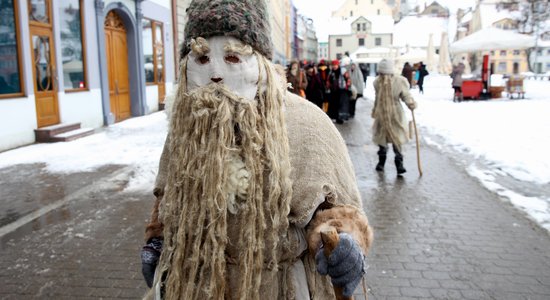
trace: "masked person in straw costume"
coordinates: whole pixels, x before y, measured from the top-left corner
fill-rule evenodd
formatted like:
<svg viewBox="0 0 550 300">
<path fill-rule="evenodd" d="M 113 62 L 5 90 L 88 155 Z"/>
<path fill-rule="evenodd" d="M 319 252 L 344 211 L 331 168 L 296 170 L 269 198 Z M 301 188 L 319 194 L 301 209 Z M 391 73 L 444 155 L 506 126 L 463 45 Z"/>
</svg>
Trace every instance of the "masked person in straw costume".
<svg viewBox="0 0 550 300">
<path fill-rule="evenodd" d="M 378 157 L 379 155 L 379 161 L 376 167 L 376 171 L 383 171 L 387 153 L 388 145 L 391 142 L 395 156 L 395 163 L 398 175 L 407 172 L 403 165 L 402 145 L 408 141 L 407 130 L 407 120 L 402 107 L 400 100 L 404 101 L 408 108 L 413 111 L 416 107 L 416 103 L 409 91 L 409 85 L 407 79 L 400 75 L 394 75 L 394 66 L 392 61 L 383 58 L 378 65 L 378 75 L 373 83 L 375 90 L 375 101 L 371 116 L 375 119 L 373 126 L 373 142 L 379 146 Z"/>
<path fill-rule="evenodd" d="M 265 2 L 256 0 L 193 0 L 189 6 L 184 41 L 180 55 L 180 76 L 177 93 L 169 107 L 169 131 L 161 158 L 154 193 L 156 197 L 151 220 L 146 229 L 146 244 L 141 251 L 142 271 L 148 285 L 153 287 L 146 297 L 161 299 L 334 299 L 333 287 L 341 287 L 345 295 L 351 295 L 365 273 L 365 257 L 372 241 L 372 233 L 363 210 L 351 162 L 343 140 L 330 120 L 318 107 L 287 91 L 283 72 L 271 63 L 272 47 Z M 340 243 L 328 259 L 323 255 L 320 228 L 328 224 L 335 227 L 339 233 Z"/>
</svg>

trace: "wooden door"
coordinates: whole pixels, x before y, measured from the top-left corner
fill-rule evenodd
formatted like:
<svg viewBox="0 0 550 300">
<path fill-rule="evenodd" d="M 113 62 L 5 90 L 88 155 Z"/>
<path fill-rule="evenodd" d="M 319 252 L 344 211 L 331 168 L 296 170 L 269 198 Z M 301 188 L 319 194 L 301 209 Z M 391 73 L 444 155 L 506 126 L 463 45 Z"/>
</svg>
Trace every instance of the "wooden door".
<svg viewBox="0 0 550 300">
<path fill-rule="evenodd" d="M 51 1 L 45 0 L 33 0 L 33 5 L 29 7 L 29 26 L 34 87 L 37 119 L 37 124 L 38 128 L 57 124 L 60 122 L 58 100 L 57 95 L 58 81 L 56 69 L 55 52 L 53 35 L 52 30 L 51 7 Z"/>
<path fill-rule="evenodd" d="M 110 106 L 111 111 L 115 117 L 116 122 L 124 120 L 131 116 L 130 90 L 129 82 L 128 61 L 127 34 L 121 19 L 113 10 L 107 16 L 105 22 L 105 40 L 107 59 L 109 84 Z"/>
</svg>

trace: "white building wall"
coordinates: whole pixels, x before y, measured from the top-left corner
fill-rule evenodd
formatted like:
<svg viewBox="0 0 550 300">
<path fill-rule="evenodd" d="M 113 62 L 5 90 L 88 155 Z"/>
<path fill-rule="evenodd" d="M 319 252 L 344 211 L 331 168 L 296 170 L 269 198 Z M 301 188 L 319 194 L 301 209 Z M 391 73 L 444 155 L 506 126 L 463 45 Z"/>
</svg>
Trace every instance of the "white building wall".
<svg viewBox="0 0 550 300">
<path fill-rule="evenodd" d="M 35 103 L 34 94 L 27 97 L 12 99 L 4 99 L 0 100 L 0 109 L 1 113 L 0 124 L 0 151 L 1 151 L 32 143 L 35 141 L 34 131 L 37 127 Z"/>
<path fill-rule="evenodd" d="M 58 96 L 59 102 L 61 123 L 81 123 L 81 128 L 98 128 L 103 126 L 102 106 L 101 97 L 101 89 L 93 89 L 85 92 L 67 93 L 59 93 Z"/>
<path fill-rule="evenodd" d="M 347 35 L 329 35 L 329 51 L 330 59 L 336 59 L 338 53 L 343 55 L 347 50 L 350 54 L 356 51 L 359 47 L 358 39 L 357 35 L 353 34 Z M 367 38 L 365 38 L 365 45 L 360 47 L 370 48 L 381 47 L 390 47 L 392 42 L 392 34 L 369 34 Z M 341 38 L 342 42 L 342 46 L 337 48 L 336 40 Z M 380 45 L 376 45 L 376 38 L 380 38 L 381 43 Z"/>
</svg>

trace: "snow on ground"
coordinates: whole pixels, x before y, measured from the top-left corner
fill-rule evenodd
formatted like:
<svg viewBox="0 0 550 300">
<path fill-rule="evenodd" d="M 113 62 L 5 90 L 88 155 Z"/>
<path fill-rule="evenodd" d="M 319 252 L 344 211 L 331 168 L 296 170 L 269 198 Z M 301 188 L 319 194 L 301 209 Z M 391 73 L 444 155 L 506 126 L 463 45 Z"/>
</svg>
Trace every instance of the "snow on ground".
<svg viewBox="0 0 550 300">
<path fill-rule="evenodd" d="M 146 191 L 151 191 L 158 168 L 158 164 L 167 130 L 167 120 L 164 112 L 159 112 L 146 116 L 133 118 L 107 127 L 99 133 L 70 142 L 47 144 L 36 144 L 0 153 L 0 168 L 18 164 L 35 163 L 44 162 L 48 171 L 56 173 L 66 173 L 88 171 L 92 171 L 101 166 L 111 164 L 131 165 L 135 168 L 126 190 L 131 191 L 141 190 Z"/>
<path fill-rule="evenodd" d="M 469 174 L 479 179 L 485 187 L 511 202 L 515 206 L 524 211 L 538 223 L 550 231 L 550 160 L 548 156 L 550 152 L 550 119 L 547 114 L 550 110 L 550 82 L 525 80 L 526 99 L 512 100 L 505 98 L 482 101 L 467 101 L 459 103 L 452 102 L 453 93 L 450 76 L 432 75 L 427 77 L 424 87 L 425 94 L 419 94 L 417 88 L 411 91 L 419 106 L 415 113 L 416 120 L 422 131 L 429 133 L 423 140 L 442 150 L 450 149 L 454 152 L 472 157 L 474 162 L 465 167 Z M 532 191 L 512 189 L 500 183 L 498 177 L 511 177 L 517 182 L 523 182 L 525 187 L 532 186 L 546 191 L 536 197 L 531 197 Z M 375 95 L 371 84 L 369 84 L 367 96 L 372 99 Z M 483 162 L 484 168 L 479 167 L 479 161 Z M 372 83 L 373 78 L 369 78 L 368 82 Z"/>
</svg>

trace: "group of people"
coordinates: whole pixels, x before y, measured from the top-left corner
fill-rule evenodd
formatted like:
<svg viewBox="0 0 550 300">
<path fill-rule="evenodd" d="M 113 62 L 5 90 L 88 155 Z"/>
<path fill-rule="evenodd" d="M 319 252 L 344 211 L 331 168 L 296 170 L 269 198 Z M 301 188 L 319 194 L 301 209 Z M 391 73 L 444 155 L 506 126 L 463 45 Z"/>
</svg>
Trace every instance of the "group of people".
<svg viewBox="0 0 550 300">
<path fill-rule="evenodd" d="M 373 140 L 379 147 L 378 155 L 379 160 L 376 166 L 377 171 L 383 172 L 387 154 L 388 144 L 392 144 L 392 148 L 394 152 L 396 169 L 399 175 L 405 173 L 401 146 L 407 141 L 407 121 L 399 100 L 404 101 L 411 111 L 417 106 L 409 91 L 413 83 L 417 84 L 422 93 L 424 77 L 429 75 L 425 65 L 421 62 L 412 66 L 407 62 L 402 71 L 401 76 L 394 74 L 394 63 L 390 60 L 384 59 L 378 64 L 377 77 L 373 83 L 375 90 L 375 101 L 372 116 L 375 120 L 373 127 Z M 307 99 L 319 107 L 324 108 L 330 118 L 340 124 L 355 116 L 356 101 L 363 96 L 366 80 L 356 63 L 351 61 L 347 55 L 342 60 L 332 60 L 330 69 L 322 59 L 318 64 L 305 64 L 303 71 L 299 62 L 295 61 L 288 66 L 286 75 L 288 84 L 288 91 Z M 322 105 L 328 103 L 328 108 Z"/>
<path fill-rule="evenodd" d="M 317 64 L 312 63 L 304 65 L 302 70 L 299 62 L 295 61 L 288 66 L 286 76 L 288 84 L 288 91 L 305 98 L 324 110 L 335 123 L 341 124 L 355 116 L 356 101 L 363 96 L 363 92 L 365 88 L 365 78 L 357 63 L 351 61 L 347 55 L 342 60 L 333 60 L 329 67 L 323 59 Z"/>
<path fill-rule="evenodd" d="M 424 79 L 429 73 L 426 68 L 426 65 L 421 61 L 412 65 L 408 62 L 405 63 L 402 69 L 401 75 L 405 77 L 409 84 L 410 88 L 415 88 L 413 87 L 418 86 L 420 93 L 424 93 L 424 89 L 423 85 L 424 83 Z"/>
</svg>

